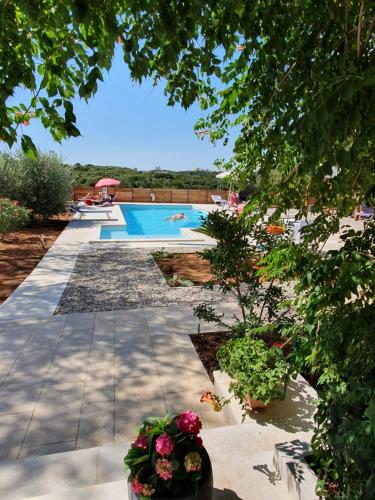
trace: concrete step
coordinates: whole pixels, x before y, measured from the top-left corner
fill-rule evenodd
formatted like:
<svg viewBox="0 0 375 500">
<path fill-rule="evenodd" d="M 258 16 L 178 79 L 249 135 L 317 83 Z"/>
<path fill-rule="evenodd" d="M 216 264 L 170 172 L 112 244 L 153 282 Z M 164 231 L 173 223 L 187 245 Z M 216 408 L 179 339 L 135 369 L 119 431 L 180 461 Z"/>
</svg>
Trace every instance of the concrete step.
<svg viewBox="0 0 375 500">
<path fill-rule="evenodd" d="M 120 497 L 126 500 L 126 478 L 123 467 L 123 458 L 127 452 L 130 443 L 119 444 L 49 455 L 31 457 L 12 462 L 0 462 L 0 497 L 9 500 L 34 499 L 38 498 L 46 500 L 104 499 L 115 500 Z M 275 430 L 264 427 L 259 433 L 258 424 L 244 424 L 201 431 L 202 437 L 212 461 L 215 491 L 214 500 L 269 500 L 290 500 L 286 485 L 279 480 L 273 466 L 273 446 L 277 437 Z"/>
<path fill-rule="evenodd" d="M 298 431 L 303 432 L 312 432 L 314 425 L 313 416 L 316 410 L 317 393 L 311 385 L 299 374 L 295 379 L 290 380 L 287 389 L 285 397 L 283 401 L 272 401 L 264 412 L 252 412 L 245 417 L 245 423 L 256 422 L 261 425 L 274 425 L 294 433 Z M 239 402 L 229 390 L 231 379 L 226 373 L 218 371 L 214 371 L 214 393 L 224 399 L 230 399 L 229 404 L 225 406 L 223 411 L 226 416 L 229 423 L 234 424 L 240 424 L 243 419 L 243 411 Z"/>
<path fill-rule="evenodd" d="M 125 479 L 124 480 L 111 482 L 90 486 L 62 491 L 40 496 L 30 497 L 29 500 L 104 500 L 127 500 L 128 496 L 127 483 Z"/>
<path fill-rule="evenodd" d="M 274 448 L 273 462 L 278 475 L 283 482 L 288 488 L 289 494 L 296 500 L 318 500 L 318 496 L 315 494 L 318 478 L 306 460 L 306 457 L 312 454 L 312 450 L 310 444 L 304 440 L 294 439 L 296 440 L 276 444 Z"/>
</svg>

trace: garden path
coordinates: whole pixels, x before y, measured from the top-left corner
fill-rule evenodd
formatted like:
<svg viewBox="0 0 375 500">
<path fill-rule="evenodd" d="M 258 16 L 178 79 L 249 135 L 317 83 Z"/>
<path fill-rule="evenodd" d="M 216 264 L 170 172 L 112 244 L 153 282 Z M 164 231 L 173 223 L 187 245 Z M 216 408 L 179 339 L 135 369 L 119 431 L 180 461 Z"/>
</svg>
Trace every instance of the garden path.
<svg viewBox="0 0 375 500">
<path fill-rule="evenodd" d="M 188 335 L 197 332 L 198 321 L 193 315 L 192 308 L 182 307 L 68 314 L 44 319 L 0 321 L 0 460 L 79 449 L 131 438 L 142 419 L 148 415 L 182 411 L 188 408 L 198 411 L 206 428 L 227 425 L 224 414 L 215 413 L 199 402 L 200 392 L 212 389 L 212 385 Z M 221 310 L 230 316 L 235 308 L 235 304 L 221 305 Z M 212 330 L 213 326 L 202 324 L 201 331 Z"/>
</svg>

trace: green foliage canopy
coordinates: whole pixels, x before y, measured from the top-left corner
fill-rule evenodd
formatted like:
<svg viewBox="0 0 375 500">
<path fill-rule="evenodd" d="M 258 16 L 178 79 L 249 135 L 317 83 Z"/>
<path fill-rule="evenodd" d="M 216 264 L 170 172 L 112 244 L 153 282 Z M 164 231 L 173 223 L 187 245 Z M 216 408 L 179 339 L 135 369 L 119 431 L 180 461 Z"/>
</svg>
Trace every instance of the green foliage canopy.
<svg viewBox="0 0 375 500">
<path fill-rule="evenodd" d="M 224 138 L 233 123 L 242 129 L 236 144 L 234 162 L 246 183 L 257 166 L 265 203 L 276 200 L 280 205 L 304 208 L 306 193 L 317 199 L 317 207 L 335 205 L 347 212 L 353 204 L 353 190 L 363 197 L 374 182 L 375 50 L 374 24 L 375 4 L 369 1 L 339 0 L 318 3 L 310 0 L 268 0 L 250 3 L 244 0 L 193 2 L 174 0 L 168 2 L 101 0 L 92 3 L 87 0 L 60 0 L 24 1 L 8 0 L 0 5 L 2 28 L 0 39 L 0 137 L 10 145 L 14 143 L 25 119 L 33 112 L 57 140 L 79 135 L 72 103 L 76 94 L 87 100 L 95 93 L 103 71 L 110 69 L 115 46 L 120 37 L 124 59 L 135 82 L 147 77 L 164 81 L 169 104 L 179 103 L 186 108 L 198 99 L 203 109 L 213 110 L 209 119 L 198 124 L 209 131 L 211 139 Z M 8 108 L 7 101 L 18 86 L 28 88 L 33 96 L 29 103 Z M 268 193 L 268 178 L 276 168 L 281 174 L 278 192 Z M 338 167 L 339 174 L 322 190 L 322 178 L 331 174 L 333 165 Z M 32 151 L 31 140 L 21 132 L 22 148 Z M 215 91 L 212 84 L 216 79 L 226 85 L 224 90 Z"/>
<path fill-rule="evenodd" d="M 319 402 L 315 419 L 316 425 L 313 441 L 313 448 L 324 470 L 321 483 L 323 492 L 326 481 L 337 481 L 346 498 L 375 498 L 375 476 L 373 464 L 375 455 L 375 402 L 374 391 L 375 369 L 375 345 L 374 341 L 375 327 L 375 225 L 372 221 L 363 232 L 347 231 L 343 237 L 344 243 L 341 249 L 329 251 L 324 258 L 314 252 L 303 251 L 294 263 L 294 272 L 301 273 L 295 304 L 300 319 L 283 333 L 292 338 L 295 346 L 290 360 L 297 371 L 307 368 L 318 375 Z"/>
<path fill-rule="evenodd" d="M 132 188 L 171 188 L 194 189 L 217 189 L 218 181 L 216 178 L 216 172 L 200 170 L 182 171 L 153 170 L 147 171 L 139 171 L 124 167 L 103 167 L 92 165 L 75 165 L 73 171 L 73 181 L 75 186 L 95 186 L 96 182 L 101 178 L 108 177 L 115 178 L 121 181 L 121 187 Z M 224 190 L 226 186 L 225 182 L 220 182 Z"/>
<path fill-rule="evenodd" d="M 24 207 L 31 209 L 34 215 L 39 215 L 45 218 L 65 211 L 65 205 L 71 196 L 71 187 L 72 181 L 71 168 L 64 166 L 58 156 L 53 153 L 39 153 L 35 160 L 20 152 L 15 155 L 2 154 L 0 157 L 0 195 L 14 199 L 19 200 Z"/>
</svg>

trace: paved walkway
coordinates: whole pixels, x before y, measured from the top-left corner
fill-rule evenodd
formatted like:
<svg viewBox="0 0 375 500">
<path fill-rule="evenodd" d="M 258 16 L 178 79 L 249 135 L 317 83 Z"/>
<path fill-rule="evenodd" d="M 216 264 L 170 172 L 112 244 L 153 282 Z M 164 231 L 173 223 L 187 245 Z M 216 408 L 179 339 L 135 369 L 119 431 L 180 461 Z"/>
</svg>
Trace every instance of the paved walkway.
<svg viewBox="0 0 375 500">
<path fill-rule="evenodd" d="M 200 392 L 212 389 L 212 385 L 188 335 L 197 332 L 198 321 L 193 315 L 191 308 L 175 308 L 149 309 L 70 314 L 39 320 L 34 319 L 0 323 L 0 460 L 72 450 L 131 439 L 143 418 L 151 414 L 163 415 L 167 412 L 179 412 L 188 408 L 198 411 L 206 428 L 228 424 L 224 415 L 212 412 L 208 406 L 199 402 Z M 235 304 L 221 305 L 221 309 L 230 318 L 235 310 Z M 216 327 L 202 324 L 201 331 L 209 331 Z"/>
</svg>

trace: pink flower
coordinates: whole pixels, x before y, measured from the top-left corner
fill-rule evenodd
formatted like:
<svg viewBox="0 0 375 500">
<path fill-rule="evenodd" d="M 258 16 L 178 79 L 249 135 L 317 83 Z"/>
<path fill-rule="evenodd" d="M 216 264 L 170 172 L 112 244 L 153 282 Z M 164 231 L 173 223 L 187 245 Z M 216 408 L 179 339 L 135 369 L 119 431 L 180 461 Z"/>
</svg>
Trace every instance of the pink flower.
<svg viewBox="0 0 375 500">
<path fill-rule="evenodd" d="M 146 449 L 147 449 L 148 445 L 148 441 L 146 435 L 145 435 L 141 433 L 137 438 L 134 443 L 137 448 Z"/>
<path fill-rule="evenodd" d="M 185 468 L 187 472 L 193 472 L 200 471 L 201 467 L 201 458 L 199 453 L 195 452 L 190 452 L 185 456 L 184 463 Z"/>
<path fill-rule="evenodd" d="M 180 414 L 176 419 L 177 426 L 181 432 L 191 434 L 195 434 L 197 435 L 202 427 L 202 424 L 197 414 L 190 410 Z"/>
<path fill-rule="evenodd" d="M 135 477 L 131 482 L 131 487 L 133 492 L 137 494 L 142 494 L 143 490 L 143 484 L 139 482 L 137 477 Z"/>
<path fill-rule="evenodd" d="M 173 474 L 172 475 L 173 468 L 172 464 L 169 460 L 162 458 L 164 459 L 157 459 L 155 468 L 156 472 L 162 479 L 166 480 L 171 479 Z"/>
<path fill-rule="evenodd" d="M 163 456 L 167 456 L 171 454 L 174 448 L 174 443 L 172 439 L 168 434 L 165 433 L 161 435 L 156 439 L 156 450 L 159 454 Z"/>
</svg>

